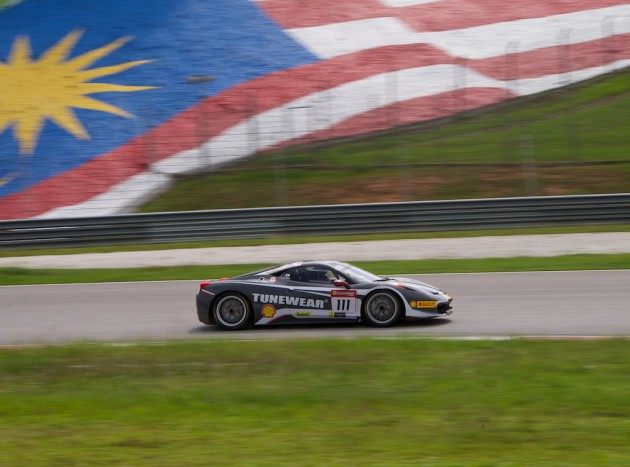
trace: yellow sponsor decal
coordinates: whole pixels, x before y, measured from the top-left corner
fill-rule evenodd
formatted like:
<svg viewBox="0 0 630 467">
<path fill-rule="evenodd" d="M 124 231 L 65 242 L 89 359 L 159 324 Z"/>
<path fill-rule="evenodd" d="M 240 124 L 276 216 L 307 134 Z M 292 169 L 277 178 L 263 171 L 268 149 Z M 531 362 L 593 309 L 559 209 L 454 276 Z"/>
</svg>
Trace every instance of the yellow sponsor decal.
<svg viewBox="0 0 630 467">
<path fill-rule="evenodd" d="M 295 316 L 306 317 L 311 316 L 311 312 L 297 312 L 296 311 Z"/>
<path fill-rule="evenodd" d="M 344 318 L 347 316 L 345 312 L 330 312 L 328 316 L 331 318 Z"/>
<path fill-rule="evenodd" d="M 434 308 L 438 305 L 436 301 L 413 301 L 411 302 L 410 303 L 411 307 L 416 308 Z"/>
<path fill-rule="evenodd" d="M 262 315 L 266 318 L 271 318 L 275 315 L 276 311 L 275 307 L 272 305 L 268 304 L 264 306 L 263 306 L 261 310 Z"/>
</svg>

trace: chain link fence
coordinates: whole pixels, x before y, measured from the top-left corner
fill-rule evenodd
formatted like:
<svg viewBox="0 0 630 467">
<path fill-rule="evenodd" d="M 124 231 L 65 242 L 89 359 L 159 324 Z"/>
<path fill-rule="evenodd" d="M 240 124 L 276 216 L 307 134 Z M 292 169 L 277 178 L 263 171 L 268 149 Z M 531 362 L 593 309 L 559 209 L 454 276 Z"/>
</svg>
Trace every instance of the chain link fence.
<svg viewBox="0 0 630 467">
<path fill-rule="evenodd" d="M 301 204 L 300 181 L 306 172 L 319 171 L 330 179 L 350 180 L 372 171 L 358 186 L 376 186 L 380 180 L 390 185 L 388 202 L 459 197 L 459 190 L 438 189 L 431 193 L 418 189 L 418 179 L 439 185 L 449 178 L 467 179 L 488 189 L 477 190 L 479 196 L 534 196 L 626 191 L 630 178 L 630 132 L 626 130 L 630 107 L 626 105 L 629 92 L 625 59 L 630 58 L 630 35 L 615 35 L 615 25 L 630 18 L 609 17 L 601 25 L 608 38 L 595 44 L 571 44 L 572 29 L 559 30 L 555 50 L 544 58 L 545 76 L 554 76 L 548 93 L 523 96 L 522 86 L 528 86 L 538 78 L 532 71 L 527 53 L 519 53 L 519 42 L 509 42 L 504 55 L 487 64 L 461 58 L 440 78 L 449 85 L 442 91 L 419 98 L 407 99 L 409 83 L 398 73 L 390 73 L 351 102 L 341 89 L 322 83 L 318 84 L 320 92 L 278 110 L 266 107 L 264 89 L 243 97 L 233 111 L 243 123 L 231 130 L 239 146 L 232 150 L 247 156 L 225 164 L 224 147 L 203 143 L 221 133 L 223 109 L 215 113 L 211 108 L 194 116 L 188 136 L 200 149 L 190 156 L 199 159 L 189 172 L 210 171 L 229 177 L 236 173 L 248 172 L 267 181 L 258 188 L 254 182 L 249 188 L 265 206 Z M 587 67 L 595 75 L 606 75 L 615 81 L 586 90 L 580 82 Z M 503 87 L 485 88 L 476 86 L 479 73 L 488 72 Z M 374 196 L 351 194 L 348 202 L 371 202 L 383 200 L 383 192 L 375 189 Z M 321 203 L 344 202 L 342 193 L 321 198 Z M 348 106 L 364 110 L 346 118 L 343 114 Z M 152 167 L 152 147 L 145 147 L 148 167 Z"/>
</svg>

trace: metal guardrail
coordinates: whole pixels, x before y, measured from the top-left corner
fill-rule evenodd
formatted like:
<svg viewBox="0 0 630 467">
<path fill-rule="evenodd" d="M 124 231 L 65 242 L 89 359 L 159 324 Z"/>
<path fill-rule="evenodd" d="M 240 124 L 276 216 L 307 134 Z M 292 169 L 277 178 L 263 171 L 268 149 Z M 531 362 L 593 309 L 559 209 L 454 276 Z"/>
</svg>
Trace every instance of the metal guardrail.
<svg viewBox="0 0 630 467">
<path fill-rule="evenodd" d="M 630 223 L 630 194 L 536 197 L 368 204 L 315 206 L 159 213 L 61 219 L 40 219 L 0 221 L 0 250 L 32 248 L 39 248 L 202 241 L 224 239 L 266 238 L 275 236 L 361 234 L 395 232 L 431 231 L 617 223 Z"/>
</svg>

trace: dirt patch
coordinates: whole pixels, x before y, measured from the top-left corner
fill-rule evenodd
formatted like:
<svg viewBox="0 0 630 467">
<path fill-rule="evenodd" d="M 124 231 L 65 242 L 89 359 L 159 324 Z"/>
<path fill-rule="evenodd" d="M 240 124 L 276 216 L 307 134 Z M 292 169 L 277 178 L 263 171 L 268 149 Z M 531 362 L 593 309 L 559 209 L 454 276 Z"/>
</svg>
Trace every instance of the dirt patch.
<svg viewBox="0 0 630 467">
<path fill-rule="evenodd" d="M 559 168 L 537 167 L 528 172 L 524 172 L 522 167 L 498 168 L 471 167 L 466 168 L 431 170 L 415 169 L 407 172 L 389 173 L 376 177 L 367 176 L 357 179 L 355 174 L 349 176 L 345 181 L 342 176 L 338 181 L 329 180 L 325 185 L 309 183 L 296 186 L 290 191 L 291 205 L 393 202 L 424 200 L 509 197 L 537 195 L 568 195 L 577 194 L 626 192 L 630 183 L 630 168 L 595 167 Z"/>
<path fill-rule="evenodd" d="M 393 176 L 371 177 L 339 183 L 332 183 L 324 185 L 306 184 L 295 187 L 291 193 L 292 204 L 346 204 L 384 202 L 398 202 L 421 199 L 432 197 L 439 188 L 449 183 L 448 177 L 430 174 L 421 175 L 411 172 Z"/>
<path fill-rule="evenodd" d="M 541 177 L 543 182 L 542 194 L 547 195 L 560 195 L 580 193 L 598 193 L 621 192 L 627 191 L 630 181 L 630 173 L 628 169 L 621 166 L 615 168 L 609 167 L 587 167 L 555 169 L 548 169 L 543 172 Z"/>
</svg>

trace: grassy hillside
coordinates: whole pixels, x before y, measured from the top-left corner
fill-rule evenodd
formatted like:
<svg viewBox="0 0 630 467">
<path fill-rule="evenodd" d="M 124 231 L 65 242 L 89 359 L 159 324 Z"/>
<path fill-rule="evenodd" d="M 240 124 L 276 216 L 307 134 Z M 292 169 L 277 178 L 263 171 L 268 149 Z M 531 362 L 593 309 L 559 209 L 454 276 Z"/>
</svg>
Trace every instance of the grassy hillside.
<svg viewBox="0 0 630 467">
<path fill-rule="evenodd" d="M 628 126 L 630 103 L 630 71 L 626 69 L 558 90 L 518 99 L 479 111 L 467 112 L 454 117 L 355 140 L 313 144 L 305 140 L 290 148 L 258 155 L 217 172 L 185 178 L 168 192 L 143 207 L 141 212 L 274 206 L 515 196 L 579 194 L 626 192 L 630 184 L 630 162 L 627 150 L 630 145 Z"/>
</svg>

